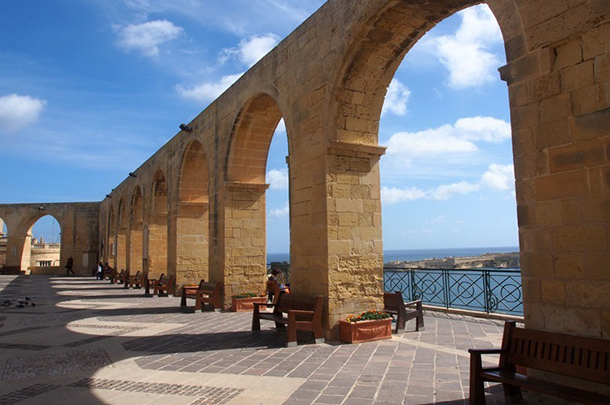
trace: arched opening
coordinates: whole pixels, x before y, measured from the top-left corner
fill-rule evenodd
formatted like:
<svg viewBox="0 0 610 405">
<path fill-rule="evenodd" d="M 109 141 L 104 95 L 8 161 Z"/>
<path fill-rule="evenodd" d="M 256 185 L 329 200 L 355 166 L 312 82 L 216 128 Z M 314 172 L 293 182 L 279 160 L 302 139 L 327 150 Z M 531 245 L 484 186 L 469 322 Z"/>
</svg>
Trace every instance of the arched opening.
<svg viewBox="0 0 610 405">
<path fill-rule="evenodd" d="M 523 314 L 519 266 L 519 246 L 508 89 L 497 69 L 506 64 L 503 38 L 496 19 L 487 5 L 478 5 L 461 11 L 440 22 L 415 44 L 398 67 L 390 83 L 380 117 L 379 144 L 389 146 L 380 164 L 383 219 L 384 271 L 384 291 L 402 291 L 406 300 L 422 299 L 426 305 L 486 312 L 497 312 L 518 316 Z M 410 271 L 410 277 L 404 277 L 406 269 L 419 269 Z M 490 287 L 484 288 L 484 274 Z"/>
<path fill-rule="evenodd" d="M 165 176 L 159 169 L 153 177 L 153 182 L 151 186 L 151 202 L 149 216 L 147 238 L 145 244 L 144 257 L 145 263 L 144 270 L 150 278 L 154 278 L 159 277 L 163 273 L 167 274 L 168 270 L 167 250 L 168 240 L 168 212 L 167 189 L 167 184 Z"/>
<path fill-rule="evenodd" d="M 116 242 L 116 266 L 117 270 L 128 269 L 127 246 L 127 223 L 128 225 L 127 210 L 126 203 L 124 198 L 121 198 L 118 209 L 117 233 Z"/>
<path fill-rule="evenodd" d="M 266 182 L 267 164 L 271 142 L 282 116 L 279 106 L 271 96 L 262 94 L 252 98 L 245 104 L 237 118 L 231 138 L 226 167 L 226 185 L 224 221 L 225 242 L 224 247 L 224 262 L 225 297 L 242 292 L 256 292 L 263 290 L 266 274 L 266 255 L 267 251 L 266 240 L 266 191 L 269 186 Z"/>
<path fill-rule="evenodd" d="M 131 272 L 135 275 L 139 271 L 143 271 L 142 259 L 143 257 L 143 224 L 144 214 L 142 193 L 139 186 L 134 189 L 131 201 L 131 214 L 130 219 L 131 223 L 129 235 L 129 265 Z"/>
<path fill-rule="evenodd" d="M 26 234 L 22 263 L 27 263 L 31 274 L 58 274 L 66 263 L 62 263 L 68 259 L 60 257 L 61 249 L 61 230 L 60 225 L 56 218 L 51 215 L 46 215 L 37 218 L 34 223 L 30 226 Z M 77 274 L 82 270 L 76 266 L 72 269 Z"/>
<path fill-rule="evenodd" d="M 110 266 L 116 269 L 117 265 L 116 258 L 116 246 L 117 226 L 114 213 L 114 206 L 111 206 L 108 217 L 108 224 L 107 228 L 108 232 L 107 248 L 106 255 L 106 259 Z"/>
<path fill-rule="evenodd" d="M 179 204 L 177 216 L 176 257 L 176 275 L 177 285 L 188 283 L 198 283 L 200 279 L 209 280 L 209 190 L 209 174 L 208 163 L 204 149 L 200 142 L 193 141 L 187 145 L 184 152 L 180 176 L 178 193 L 179 197 Z"/>
<path fill-rule="evenodd" d="M 6 262 L 7 248 L 8 234 L 8 230 L 6 224 L 2 218 L 0 218 L 0 269 L 4 269 Z"/>
<path fill-rule="evenodd" d="M 337 148 L 333 161 L 332 169 L 339 180 L 334 180 L 331 174 L 331 190 L 348 187 L 351 191 L 360 188 L 359 196 L 352 192 L 348 203 L 362 210 L 359 220 L 350 225 L 352 229 L 331 235 L 331 243 L 343 245 L 334 259 L 338 264 L 337 273 L 354 272 L 354 277 L 348 280 L 340 281 L 330 293 L 329 306 L 333 309 L 330 324 L 356 310 L 382 306 L 381 297 L 383 290 L 383 257 L 381 225 L 381 189 L 379 156 L 384 153 L 379 147 L 379 127 L 386 96 L 394 96 L 404 90 L 394 84 L 394 94 L 387 92 L 403 59 L 430 29 L 446 18 L 467 7 L 481 3 L 473 0 L 460 1 L 416 2 L 386 2 L 384 8 L 379 8 L 362 27 L 349 51 L 338 80 L 335 96 L 337 102 L 335 144 Z M 446 105 L 440 99 L 422 118 L 428 117 L 438 128 L 436 121 Z M 420 191 L 413 187 L 405 187 L 399 195 L 409 198 L 409 192 L 416 195 Z M 368 154 L 369 158 L 358 162 L 349 150 L 358 150 L 362 156 Z M 457 182 L 457 186 L 440 188 L 439 192 L 448 192 L 465 185 Z M 448 145 L 442 138 L 431 145 L 438 149 Z M 508 6 L 503 9 L 505 25 L 512 12 Z M 347 168 L 349 181 L 338 177 Z M 416 151 L 419 143 L 407 146 L 409 152 Z M 430 93 L 434 94 L 434 87 L 425 82 Z M 359 258 L 356 263 L 352 258 L 354 252 L 358 252 Z M 449 152 L 441 156 L 447 159 L 453 157 Z M 372 224 L 368 229 L 363 228 L 363 223 Z M 505 38 L 509 40 L 512 33 L 505 33 Z M 367 297 L 363 297 L 362 290 L 368 291 Z M 391 143 L 387 153 L 392 153 Z"/>
</svg>

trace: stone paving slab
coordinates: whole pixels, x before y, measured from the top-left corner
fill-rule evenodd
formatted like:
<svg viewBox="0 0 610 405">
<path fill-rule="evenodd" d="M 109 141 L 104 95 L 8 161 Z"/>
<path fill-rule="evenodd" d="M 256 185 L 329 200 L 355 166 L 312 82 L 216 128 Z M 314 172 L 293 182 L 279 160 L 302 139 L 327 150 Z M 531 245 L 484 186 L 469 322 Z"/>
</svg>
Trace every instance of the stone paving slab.
<svg viewBox="0 0 610 405">
<path fill-rule="evenodd" d="M 251 317 L 249 313 L 183 311 L 176 297 L 144 297 L 142 290 L 127 289 L 88 277 L 21 276 L 0 276 L 0 303 L 6 299 L 23 300 L 26 295 L 36 306 L 0 307 L 0 405 L 69 403 L 88 404 L 228 404 L 340 404 L 351 405 L 395 404 L 424 405 L 433 404 L 454 405 L 467 403 L 469 376 L 468 348 L 499 347 L 503 322 L 456 315 L 426 312 L 426 330 L 416 333 L 408 323 L 406 331 L 388 340 L 352 345 L 333 342 L 314 344 L 308 334 L 299 335 L 299 346 L 285 348 L 285 336 L 275 331 L 271 322 L 261 325 L 263 330 L 255 335 L 250 332 Z M 497 385 L 489 387 L 488 404 L 504 404 L 501 389 Z"/>
</svg>

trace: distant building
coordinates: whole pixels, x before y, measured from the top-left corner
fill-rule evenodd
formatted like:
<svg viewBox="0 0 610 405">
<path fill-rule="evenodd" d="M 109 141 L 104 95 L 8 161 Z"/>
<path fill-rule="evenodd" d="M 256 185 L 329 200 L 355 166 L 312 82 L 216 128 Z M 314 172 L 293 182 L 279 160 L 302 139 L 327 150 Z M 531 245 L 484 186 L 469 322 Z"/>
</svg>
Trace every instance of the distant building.
<svg viewBox="0 0 610 405">
<path fill-rule="evenodd" d="M 60 243 L 46 243 L 42 237 L 40 240 L 32 238 L 31 244 L 30 267 L 47 267 L 60 266 Z M 7 242 L 7 235 L 0 231 L 0 268 L 4 266 L 6 262 Z"/>
</svg>

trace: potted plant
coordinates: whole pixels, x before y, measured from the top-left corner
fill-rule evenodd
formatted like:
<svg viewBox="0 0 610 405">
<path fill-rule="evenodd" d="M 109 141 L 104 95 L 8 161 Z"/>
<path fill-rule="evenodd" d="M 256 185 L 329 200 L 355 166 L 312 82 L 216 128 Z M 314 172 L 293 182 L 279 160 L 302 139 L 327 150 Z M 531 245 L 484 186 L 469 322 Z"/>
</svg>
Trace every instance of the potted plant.
<svg viewBox="0 0 610 405">
<path fill-rule="evenodd" d="M 263 304 L 267 302 L 267 298 L 266 294 L 262 293 L 240 293 L 232 296 L 232 310 L 236 312 L 240 312 L 251 311 L 254 303 L 258 303 Z M 260 309 L 266 309 L 266 306 L 261 306 Z"/>
<path fill-rule="evenodd" d="M 339 320 L 340 334 L 341 341 L 348 343 L 356 343 L 372 341 L 384 339 L 390 339 L 392 336 L 392 320 L 391 315 L 383 311 L 369 310 L 357 316 L 353 315 L 348 316 L 345 320 Z"/>
</svg>

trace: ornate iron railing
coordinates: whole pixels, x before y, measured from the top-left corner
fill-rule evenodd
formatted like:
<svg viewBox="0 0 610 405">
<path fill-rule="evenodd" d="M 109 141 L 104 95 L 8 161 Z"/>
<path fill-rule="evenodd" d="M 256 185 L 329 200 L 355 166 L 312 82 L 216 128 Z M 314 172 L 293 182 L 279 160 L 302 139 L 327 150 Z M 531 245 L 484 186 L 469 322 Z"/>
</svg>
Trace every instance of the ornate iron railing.
<svg viewBox="0 0 610 405">
<path fill-rule="evenodd" d="M 459 269 L 411 269 L 384 267 L 384 291 L 401 291 L 405 300 L 415 300 L 420 299 L 426 304 L 451 308 L 515 315 L 523 315 L 523 302 L 520 270 L 472 269 L 463 270 Z"/>
</svg>

